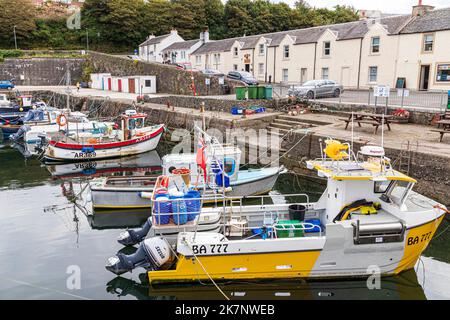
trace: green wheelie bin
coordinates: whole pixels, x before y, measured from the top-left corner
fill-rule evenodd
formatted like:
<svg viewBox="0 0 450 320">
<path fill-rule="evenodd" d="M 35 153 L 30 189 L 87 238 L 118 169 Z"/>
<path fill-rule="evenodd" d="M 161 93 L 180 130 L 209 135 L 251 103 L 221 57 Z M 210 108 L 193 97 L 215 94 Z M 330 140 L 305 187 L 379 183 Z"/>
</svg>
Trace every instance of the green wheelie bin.
<svg viewBox="0 0 450 320">
<path fill-rule="evenodd" d="M 247 89 L 246 87 L 237 87 L 235 88 L 236 96 L 236 100 L 244 100 L 246 99 L 246 95 Z"/>
<path fill-rule="evenodd" d="M 265 86 L 258 86 L 257 91 L 257 95 L 258 99 L 265 99 L 266 97 L 266 95 Z"/>
<path fill-rule="evenodd" d="M 256 86 L 248 86 L 248 99 L 257 99 L 258 97 L 258 87 Z"/>
<path fill-rule="evenodd" d="M 274 99 L 273 98 L 273 87 L 268 85 L 269 86 L 265 86 L 265 99 L 270 100 Z"/>
</svg>

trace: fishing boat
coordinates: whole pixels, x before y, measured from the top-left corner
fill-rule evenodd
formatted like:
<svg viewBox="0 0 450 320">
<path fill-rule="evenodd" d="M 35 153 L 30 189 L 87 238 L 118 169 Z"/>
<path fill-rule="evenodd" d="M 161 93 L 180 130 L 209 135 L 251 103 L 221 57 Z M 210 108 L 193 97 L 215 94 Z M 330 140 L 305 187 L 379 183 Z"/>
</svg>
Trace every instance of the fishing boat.
<svg viewBox="0 0 450 320">
<path fill-rule="evenodd" d="M 43 162 L 72 162 L 89 161 L 101 159 L 115 158 L 134 155 L 154 150 L 157 146 L 164 131 L 164 124 L 147 127 L 145 125 L 146 114 L 138 113 L 134 110 L 127 110 L 121 117 L 121 130 L 117 130 L 110 128 L 104 134 L 88 133 L 89 132 L 81 133 L 77 132 L 71 136 L 64 136 L 59 140 L 51 139 L 45 147 L 43 154 Z"/>
<path fill-rule="evenodd" d="M 225 146 L 221 144 L 215 138 L 202 133 L 206 140 L 205 150 L 198 150 L 205 153 L 205 168 L 208 174 L 204 175 L 198 165 L 196 153 L 171 154 L 164 156 L 162 160 L 163 175 L 174 178 L 173 171 L 185 169 L 189 172 L 188 187 L 192 186 L 200 190 L 204 196 L 213 197 L 217 186 L 221 186 L 222 177 L 218 170 L 213 171 L 213 166 L 217 167 L 224 165 L 226 176 L 224 180 L 226 195 L 230 197 L 264 194 L 272 189 L 279 175 L 286 172 L 284 166 L 242 170 L 240 168 L 241 150 L 234 146 Z M 159 175 L 153 176 L 113 177 L 106 177 L 95 179 L 90 182 L 90 187 L 94 209 L 122 209 L 151 208 L 151 203 L 146 195 L 150 194 L 154 188 L 156 180 Z"/>
<path fill-rule="evenodd" d="M 161 159 L 156 150 L 142 154 L 118 159 L 110 159 L 79 162 L 61 163 L 46 165 L 46 169 L 50 172 L 53 178 L 58 179 L 71 179 L 81 177 L 88 177 L 95 178 L 108 176 L 125 177 L 125 174 L 130 175 L 142 175 L 146 176 L 151 175 L 162 174 Z"/>
<path fill-rule="evenodd" d="M 321 147 L 322 153 L 321 158 L 307 162 L 307 167 L 327 179 L 327 187 L 318 202 L 310 202 L 306 194 L 305 201 L 292 204 L 287 203 L 248 205 L 232 203 L 220 208 L 202 207 L 194 223 L 203 217 L 221 208 L 221 229 L 217 232 L 200 232 L 188 230 L 179 233 L 174 248 L 164 236 L 157 236 L 145 239 L 133 255 L 119 254 L 109 259 L 105 269 L 120 275 L 138 266 L 146 268 L 150 283 L 213 281 L 257 279 L 288 279 L 303 278 L 312 279 L 366 277 L 375 273 L 381 276 L 396 275 L 414 267 L 421 254 L 425 250 L 448 210 L 445 206 L 413 191 L 416 180 L 398 171 L 394 170 L 382 147 L 365 146 L 355 155 L 348 144 L 328 138 Z M 161 214 L 169 211 L 153 208 L 153 216 L 159 219 Z M 171 214 L 178 219 L 180 203 Z M 163 204 L 160 199 L 155 197 L 154 201 Z M 164 228 L 161 224 L 151 227 Z"/>
</svg>

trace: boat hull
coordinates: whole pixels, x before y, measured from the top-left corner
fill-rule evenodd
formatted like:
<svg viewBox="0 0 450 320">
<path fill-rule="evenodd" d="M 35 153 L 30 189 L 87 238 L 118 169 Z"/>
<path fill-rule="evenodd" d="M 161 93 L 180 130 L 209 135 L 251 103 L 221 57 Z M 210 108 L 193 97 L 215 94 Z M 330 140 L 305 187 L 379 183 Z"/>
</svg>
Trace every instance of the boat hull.
<svg viewBox="0 0 450 320">
<path fill-rule="evenodd" d="M 117 158 L 139 154 L 154 150 L 155 150 L 159 142 L 164 131 L 164 127 L 162 125 L 158 130 L 151 134 L 128 141 L 116 143 L 91 145 L 71 144 L 64 144 L 57 142 L 51 142 L 45 150 L 44 161 L 47 162 L 74 162 L 89 161 L 101 159 Z M 82 148 L 92 148 L 93 152 L 84 152 Z"/>
<path fill-rule="evenodd" d="M 149 271 L 148 275 L 150 283 L 185 282 L 207 281 L 211 278 L 216 281 L 270 279 L 328 279 L 351 278 L 366 278 L 378 271 L 380 276 L 392 276 L 413 268 L 424 250 L 425 250 L 445 215 L 441 216 L 424 224 L 407 229 L 403 242 L 394 244 L 353 245 L 353 237 L 329 238 L 321 249 L 301 250 L 292 249 L 287 252 L 244 253 L 199 255 L 195 256 L 180 255 L 175 270 Z M 267 239 L 266 250 L 271 250 L 270 241 Z"/>
<path fill-rule="evenodd" d="M 151 203 L 149 199 L 140 198 L 140 192 L 153 192 L 153 186 L 138 188 L 121 188 L 107 187 L 101 184 L 102 183 L 96 184 L 95 182 L 90 184 L 91 188 L 92 200 L 94 209 L 128 209 L 151 208 Z M 265 194 L 272 190 L 281 171 L 275 173 L 260 179 L 248 182 L 240 182 L 239 180 L 234 184 L 232 184 L 232 190 L 226 193 L 228 197 L 238 197 Z"/>
</svg>

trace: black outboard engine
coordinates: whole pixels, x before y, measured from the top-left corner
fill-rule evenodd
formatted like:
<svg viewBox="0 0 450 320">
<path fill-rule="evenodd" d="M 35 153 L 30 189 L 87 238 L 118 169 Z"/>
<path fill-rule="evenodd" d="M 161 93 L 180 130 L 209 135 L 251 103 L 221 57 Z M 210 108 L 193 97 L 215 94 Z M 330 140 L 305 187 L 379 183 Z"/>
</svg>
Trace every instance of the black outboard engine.
<svg viewBox="0 0 450 320">
<path fill-rule="evenodd" d="M 119 253 L 115 256 L 109 258 L 105 268 L 115 274 L 118 275 L 131 271 L 138 267 L 142 267 L 148 270 L 157 270 L 161 269 L 170 262 L 172 261 L 173 257 L 172 251 L 167 240 L 161 237 L 153 237 L 143 241 L 136 252 L 130 255 L 126 255 L 122 253 Z"/>
<path fill-rule="evenodd" d="M 24 125 L 20 127 L 18 131 L 10 136 L 10 139 L 16 141 L 20 140 L 20 139 L 24 138 L 26 132 L 30 131 L 31 130 L 30 126 L 26 125 Z"/>
<path fill-rule="evenodd" d="M 39 140 L 36 143 L 34 148 L 36 152 L 40 153 L 44 153 L 43 152 L 46 147 L 48 143 L 47 139 L 45 134 L 38 134 L 38 136 Z"/>
<path fill-rule="evenodd" d="M 128 230 L 120 234 L 117 240 L 119 243 L 125 246 L 132 246 L 139 243 L 144 240 L 149 231 L 152 225 L 151 218 L 150 216 L 145 223 L 141 228 Z"/>
</svg>

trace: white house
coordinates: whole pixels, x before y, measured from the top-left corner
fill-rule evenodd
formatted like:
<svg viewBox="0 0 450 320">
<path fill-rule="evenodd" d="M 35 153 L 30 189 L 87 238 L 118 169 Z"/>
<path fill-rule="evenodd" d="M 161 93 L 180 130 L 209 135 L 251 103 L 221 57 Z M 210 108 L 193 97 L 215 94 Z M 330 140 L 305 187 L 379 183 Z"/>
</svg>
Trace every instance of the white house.
<svg viewBox="0 0 450 320">
<path fill-rule="evenodd" d="M 147 61 L 157 62 L 161 63 L 170 59 L 167 53 L 163 53 L 163 50 L 175 43 L 179 42 L 183 42 L 184 40 L 178 33 L 176 29 L 173 29 L 169 34 L 163 35 L 156 37 L 154 35 L 150 35 L 144 42 L 139 45 L 139 56 L 142 60 Z"/>
</svg>

